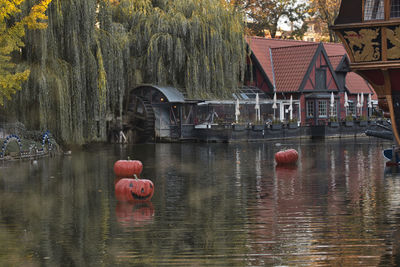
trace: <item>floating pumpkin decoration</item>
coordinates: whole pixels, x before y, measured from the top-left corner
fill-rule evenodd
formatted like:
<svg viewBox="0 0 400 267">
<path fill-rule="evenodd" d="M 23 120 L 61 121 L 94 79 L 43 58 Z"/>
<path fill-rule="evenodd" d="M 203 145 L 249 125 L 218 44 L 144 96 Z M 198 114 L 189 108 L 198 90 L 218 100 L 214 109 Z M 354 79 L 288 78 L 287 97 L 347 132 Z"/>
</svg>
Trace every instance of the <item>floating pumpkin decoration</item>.
<svg viewBox="0 0 400 267">
<path fill-rule="evenodd" d="M 143 169 L 143 165 L 141 161 L 137 160 L 118 160 L 114 165 L 114 172 L 117 177 L 124 178 L 134 178 L 134 174 L 135 175 L 139 176 L 141 173 Z"/>
<path fill-rule="evenodd" d="M 294 164 L 297 162 L 298 158 L 298 152 L 294 149 L 287 149 L 289 150 L 280 151 L 275 154 L 275 159 L 278 165 L 281 164 Z"/>
<path fill-rule="evenodd" d="M 117 202 L 115 210 L 116 216 L 118 222 L 123 228 L 128 229 L 132 227 L 138 227 L 146 225 L 153 222 L 155 213 L 154 207 L 150 201 L 144 202 Z"/>
<path fill-rule="evenodd" d="M 154 193 L 154 185 L 152 181 L 145 179 L 137 179 L 137 175 L 135 179 L 128 178 L 124 178 L 118 181 L 115 185 L 115 193 L 117 200 L 124 202 L 135 201 L 147 201 L 151 199 Z"/>
</svg>

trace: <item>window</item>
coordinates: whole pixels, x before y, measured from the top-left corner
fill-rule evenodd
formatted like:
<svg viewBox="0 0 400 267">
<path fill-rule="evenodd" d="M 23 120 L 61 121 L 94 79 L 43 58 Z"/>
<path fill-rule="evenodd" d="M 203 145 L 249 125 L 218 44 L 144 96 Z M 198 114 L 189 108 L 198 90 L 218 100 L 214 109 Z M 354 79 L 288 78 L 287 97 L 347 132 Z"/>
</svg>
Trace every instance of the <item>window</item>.
<svg viewBox="0 0 400 267">
<path fill-rule="evenodd" d="M 364 20 L 380 20 L 384 19 L 384 0 L 365 0 Z"/>
<path fill-rule="evenodd" d="M 306 114 L 307 118 L 314 117 L 314 101 L 307 101 L 306 108 Z"/>
<path fill-rule="evenodd" d="M 319 117 L 322 118 L 327 118 L 327 101 L 325 100 L 321 101 L 318 102 L 318 107 Z"/>
<path fill-rule="evenodd" d="M 316 72 L 316 88 L 319 89 L 326 89 L 326 69 L 317 69 Z"/>
<path fill-rule="evenodd" d="M 349 106 L 348 107 L 348 115 L 354 115 L 356 114 L 355 105 L 353 101 L 348 101 Z"/>
<path fill-rule="evenodd" d="M 393 18 L 400 18 L 400 0 L 392 0 L 391 3 L 391 10 L 390 17 Z"/>
</svg>

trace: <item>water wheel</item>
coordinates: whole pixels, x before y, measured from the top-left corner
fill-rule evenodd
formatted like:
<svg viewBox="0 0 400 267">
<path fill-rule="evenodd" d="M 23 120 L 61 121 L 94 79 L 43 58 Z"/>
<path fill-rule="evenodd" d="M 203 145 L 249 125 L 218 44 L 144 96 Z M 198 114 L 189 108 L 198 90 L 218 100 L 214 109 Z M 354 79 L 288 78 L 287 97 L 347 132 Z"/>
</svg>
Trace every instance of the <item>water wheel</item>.
<svg viewBox="0 0 400 267">
<path fill-rule="evenodd" d="M 135 143 L 140 142 L 150 142 L 154 141 L 155 129 L 155 116 L 154 111 L 150 103 L 146 100 L 133 94 L 129 97 L 129 101 L 125 118 L 125 130 Z"/>
</svg>

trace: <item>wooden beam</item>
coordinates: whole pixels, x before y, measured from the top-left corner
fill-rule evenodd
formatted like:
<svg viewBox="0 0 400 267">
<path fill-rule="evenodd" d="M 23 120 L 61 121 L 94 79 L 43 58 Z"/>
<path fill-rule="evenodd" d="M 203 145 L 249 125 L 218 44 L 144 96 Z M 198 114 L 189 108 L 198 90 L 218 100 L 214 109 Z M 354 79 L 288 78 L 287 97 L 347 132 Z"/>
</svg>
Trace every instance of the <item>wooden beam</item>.
<svg viewBox="0 0 400 267">
<path fill-rule="evenodd" d="M 331 29 L 336 30 L 354 28 L 360 28 L 375 27 L 394 26 L 398 26 L 400 23 L 400 18 L 394 18 L 387 21 L 383 20 L 373 21 L 368 21 L 361 23 L 356 23 L 342 24 L 334 26 L 331 26 Z"/>
<path fill-rule="evenodd" d="M 393 132 L 395 138 L 396 144 L 398 147 L 400 144 L 400 136 L 399 134 L 395 117 L 393 102 L 390 76 L 388 71 L 383 71 L 385 82 L 384 88 L 385 86 L 384 92 L 389 108 L 390 116 Z"/>
<path fill-rule="evenodd" d="M 362 12 L 361 10 L 362 14 L 362 20 L 363 24 L 365 21 L 364 17 L 365 11 L 364 13 L 365 8 L 364 10 L 365 6 L 365 1 L 367 0 L 363 0 L 362 3 Z"/>
<path fill-rule="evenodd" d="M 383 61 L 387 61 L 387 29 L 386 27 L 382 27 L 381 30 L 381 60 Z"/>
<path fill-rule="evenodd" d="M 398 60 L 396 61 L 380 61 L 364 63 L 351 63 L 350 66 L 352 70 L 361 70 L 380 69 L 400 69 L 400 61 Z"/>
<path fill-rule="evenodd" d="M 390 20 L 390 15 L 391 5 L 391 1 L 389 0 L 385 0 L 384 4 L 385 14 L 385 20 Z"/>
</svg>

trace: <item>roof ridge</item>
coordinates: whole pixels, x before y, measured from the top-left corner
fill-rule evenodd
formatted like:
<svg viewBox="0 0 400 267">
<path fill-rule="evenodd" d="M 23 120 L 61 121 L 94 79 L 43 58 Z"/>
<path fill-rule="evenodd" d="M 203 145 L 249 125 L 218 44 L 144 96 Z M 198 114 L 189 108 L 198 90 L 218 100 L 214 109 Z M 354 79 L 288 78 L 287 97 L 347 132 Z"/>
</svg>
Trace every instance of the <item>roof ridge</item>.
<svg viewBox="0 0 400 267">
<path fill-rule="evenodd" d="M 332 45 L 341 45 L 341 43 L 327 42 L 322 42 L 308 41 L 304 40 L 288 39 L 273 38 L 269 38 L 257 36 L 245 36 L 245 38 L 252 38 L 261 40 L 272 41 L 284 41 L 288 42 L 311 43 L 320 43 Z"/>
<path fill-rule="evenodd" d="M 305 44 L 293 46 L 286 46 L 278 47 L 274 47 L 272 48 L 271 46 L 271 50 L 275 50 L 284 49 L 291 48 L 306 47 L 311 46 L 309 47 L 314 46 L 319 46 L 319 43 L 312 43 L 308 44 Z"/>
</svg>

